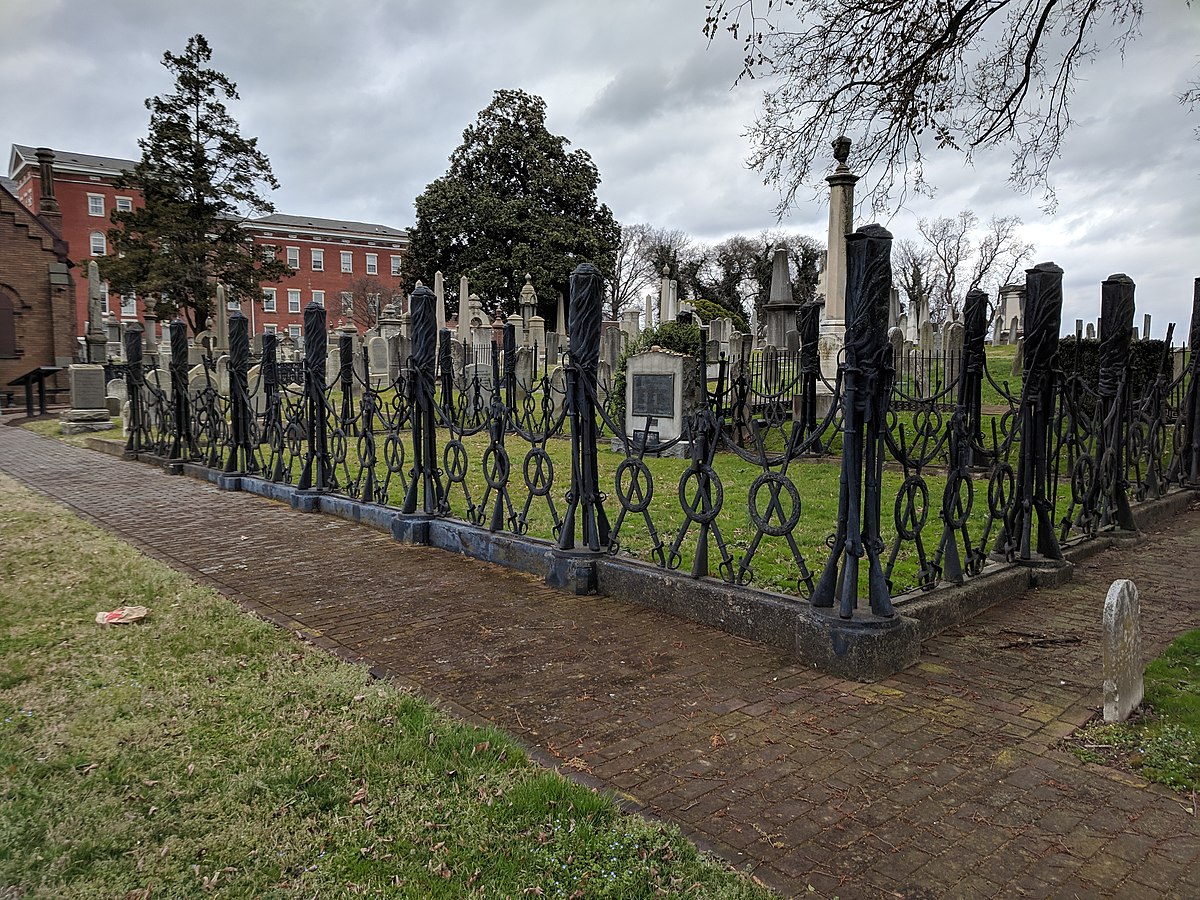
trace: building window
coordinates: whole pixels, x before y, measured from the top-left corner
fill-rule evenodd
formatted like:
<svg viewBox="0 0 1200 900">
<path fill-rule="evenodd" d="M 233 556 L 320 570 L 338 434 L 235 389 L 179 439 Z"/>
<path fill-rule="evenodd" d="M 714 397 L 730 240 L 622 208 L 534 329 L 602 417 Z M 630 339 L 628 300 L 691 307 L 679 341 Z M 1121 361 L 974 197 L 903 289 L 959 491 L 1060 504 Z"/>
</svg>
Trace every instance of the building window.
<svg viewBox="0 0 1200 900">
<path fill-rule="evenodd" d="M 289 336 L 294 340 L 299 340 L 302 333 L 302 326 L 297 324 L 289 324 L 288 331 Z"/>
<path fill-rule="evenodd" d="M 277 246 L 266 244 L 261 246 L 261 250 L 264 261 L 269 262 L 276 260 Z"/>
<path fill-rule="evenodd" d="M 391 263 L 391 276 L 401 276 L 401 256 L 397 255 L 393 255 L 390 257 Z"/>
<path fill-rule="evenodd" d="M 371 275 L 377 275 L 378 271 L 378 255 L 374 253 L 366 253 L 366 274 Z"/>
<path fill-rule="evenodd" d="M 102 282 L 100 288 L 100 296 L 102 308 L 102 312 L 106 314 L 110 313 L 108 282 Z"/>
<path fill-rule="evenodd" d="M 380 314 L 381 302 L 381 294 L 377 293 L 367 294 L 367 302 L 368 308 L 373 319 L 377 320 Z"/>
<path fill-rule="evenodd" d="M 324 266 L 323 249 L 317 249 L 315 248 L 311 250 L 311 262 L 313 271 L 324 271 Z"/>
<path fill-rule="evenodd" d="M 301 310 L 301 292 L 297 289 L 288 289 L 287 293 L 288 299 L 288 313 L 299 313 Z"/>
<path fill-rule="evenodd" d="M 120 212 L 128 212 L 132 211 L 132 198 L 128 197 L 116 197 L 115 201 L 116 205 L 116 210 Z"/>
<path fill-rule="evenodd" d="M 277 325 L 275 324 L 267 323 L 263 325 L 264 330 L 263 334 L 269 334 L 273 335 L 277 333 Z"/>
<path fill-rule="evenodd" d="M 137 317 L 137 299 L 135 294 L 126 294 L 121 297 L 120 313 L 122 317 L 129 318 Z"/>
<path fill-rule="evenodd" d="M 293 269 L 299 269 L 299 247 L 288 247 L 286 251 L 287 257 L 287 265 Z"/>
<path fill-rule="evenodd" d="M 5 293 L 0 293 L 0 358 L 16 358 L 17 353 L 14 303 Z"/>
<path fill-rule="evenodd" d="M 322 307 L 325 307 L 325 292 L 322 290 L 312 290 L 312 302 L 316 303 Z"/>
<path fill-rule="evenodd" d="M 353 292 L 341 292 L 340 296 L 342 315 L 345 316 L 352 316 L 353 312 Z"/>
<path fill-rule="evenodd" d="M 276 312 L 276 289 L 272 288 L 265 288 L 263 291 L 263 308 L 264 312 Z"/>
<path fill-rule="evenodd" d="M 352 251 L 340 251 L 341 273 L 352 273 Z"/>
<path fill-rule="evenodd" d="M 104 200 L 104 196 L 96 194 L 88 194 L 88 215 L 102 217 L 105 215 Z"/>
<path fill-rule="evenodd" d="M 97 231 L 90 234 L 90 248 L 92 256 L 104 256 L 106 253 L 106 240 L 105 235 L 101 232 Z"/>
</svg>

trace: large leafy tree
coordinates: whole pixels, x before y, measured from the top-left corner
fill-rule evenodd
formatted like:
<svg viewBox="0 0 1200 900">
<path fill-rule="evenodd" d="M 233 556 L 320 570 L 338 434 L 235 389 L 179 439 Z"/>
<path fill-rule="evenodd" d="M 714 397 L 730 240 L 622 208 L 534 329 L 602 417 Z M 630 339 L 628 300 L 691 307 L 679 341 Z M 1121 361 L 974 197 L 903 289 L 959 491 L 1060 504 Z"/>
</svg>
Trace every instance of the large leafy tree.
<svg viewBox="0 0 1200 900">
<path fill-rule="evenodd" d="M 191 37 L 183 54 L 164 53 L 163 64 L 174 76 L 174 91 L 145 101 L 151 113 L 147 137 L 138 141 L 143 155 L 133 170 L 123 178 L 124 186 L 140 189 L 145 207 L 126 212 L 114 212 L 109 236 L 116 253 L 100 261 L 102 276 L 120 293 L 136 293 L 157 303 L 160 315 L 176 311 L 187 318 L 194 330 L 200 330 L 212 310 L 217 282 L 226 285 L 231 299 L 256 301 L 261 281 L 277 281 L 292 274 L 284 262 L 256 251 L 241 226 L 248 216 L 272 213 L 273 207 L 261 191 L 279 187 L 266 156 L 257 147 L 257 139 L 244 137 L 222 101 L 239 97 L 234 82 L 208 65 L 212 50 L 202 34 Z"/>
<path fill-rule="evenodd" d="M 591 261 L 610 277 L 621 234 L 609 208 L 596 199 L 600 176 L 590 156 L 581 149 L 568 150 L 569 140 L 549 132 L 545 125 L 546 105 L 542 99 L 519 90 L 500 90 L 463 135 L 463 142 L 451 155 L 447 173 L 428 185 L 416 201 L 416 219 L 410 237 L 406 267 L 410 290 L 418 279 L 429 284 L 438 269 L 446 275 L 448 294 L 452 294 L 460 275 L 469 277 L 471 291 L 478 294 L 489 311 L 512 311 L 528 273 L 540 299 L 542 315 L 553 314 L 556 292 L 566 293 L 571 270 L 580 262 Z"/>
<path fill-rule="evenodd" d="M 1070 102 L 1082 64 L 1102 52 L 1119 52 L 1137 35 L 1144 0 L 784 0 L 708 0 L 705 31 L 711 39 L 724 29 L 744 42 L 744 76 L 771 75 L 761 114 L 750 132 L 756 146 L 751 162 L 781 189 L 780 213 L 795 203 L 799 190 L 822 174 L 832 139 L 841 132 L 853 136 L 857 170 L 871 172 L 870 194 L 876 208 L 889 205 L 907 190 L 928 191 L 922 167 L 930 149 L 952 148 L 966 155 L 1001 145 L 1012 150 L 1011 182 L 1018 190 L 1043 189 L 1052 203 L 1047 174 L 1071 125 Z M 1179 99 L 1194 104 L 1199 90 L 1195 85 Z"/>
</svg>

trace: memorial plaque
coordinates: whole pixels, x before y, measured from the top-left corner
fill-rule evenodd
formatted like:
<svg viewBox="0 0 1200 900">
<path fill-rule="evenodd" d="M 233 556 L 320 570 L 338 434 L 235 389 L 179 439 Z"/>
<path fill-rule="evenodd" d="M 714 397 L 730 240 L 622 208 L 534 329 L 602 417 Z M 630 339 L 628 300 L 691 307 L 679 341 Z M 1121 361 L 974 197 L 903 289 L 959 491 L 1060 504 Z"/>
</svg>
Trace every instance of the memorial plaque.
<svg viewBox="0 0 1200 900">
<path fill-rule="evenodd" d="M 655 416 L 669 418 L 675 417 L 674 398 L 674 374 L 635 374 L 632 379 L 633 391 L 633 406 L 632 415 L 637 416 Z"/>
</svg>

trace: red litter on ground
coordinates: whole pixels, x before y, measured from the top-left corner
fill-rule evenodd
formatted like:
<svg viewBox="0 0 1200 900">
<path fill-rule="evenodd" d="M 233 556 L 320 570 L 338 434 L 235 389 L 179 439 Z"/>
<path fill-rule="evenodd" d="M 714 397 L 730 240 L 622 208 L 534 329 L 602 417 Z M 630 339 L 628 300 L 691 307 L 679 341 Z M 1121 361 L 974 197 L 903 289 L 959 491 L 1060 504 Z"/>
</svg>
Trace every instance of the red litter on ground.
<svg viewBox="0 0 1200 900">
<path fill-rule="evenodd" d="M 130 623 L 144 618 L 149 612 L 148 608 L 141 606 L 124 606 L 108 612 L 101 611 L 96 614 L 96 623 L 104 625 Z"/>
</svg>

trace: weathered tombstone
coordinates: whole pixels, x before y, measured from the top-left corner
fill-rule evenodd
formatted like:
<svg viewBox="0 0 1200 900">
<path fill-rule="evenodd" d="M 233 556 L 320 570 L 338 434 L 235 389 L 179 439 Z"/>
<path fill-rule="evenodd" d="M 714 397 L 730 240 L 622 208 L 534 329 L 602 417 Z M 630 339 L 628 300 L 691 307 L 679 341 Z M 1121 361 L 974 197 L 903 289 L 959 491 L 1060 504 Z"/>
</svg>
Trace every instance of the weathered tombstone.
<svg viewBox="0 0 1200 900">
<path fill-rule="evenodd" d="M 190 399 L 194 401 L 209 387 L 210 381 L 209 377 L 203 365 L 196 365 L 189 370 L 188 375 L 188 392 Z"/>
<path fill-rule="evenodd" d="M 901 327 L 897 326 L 891 328 L 888 333 L 888 339 L 892 349 L 893 359 L 893 364 L 896 369 L 901 369 L 903 365 L 904 355 L 904 333 Z"/>
<path fill-rule="evenodd" d="M 920 326 L 919 341 L 919 345 L 922 352 L 926 354 L 933 354 L 935 347 L 935 334 L 932 322 L 926 321 Z"/>
<path fill-rule="evenodd" d="M 230 369 L 231 361 L 229 356 L 226 354 L 221 356 L 216 360 L 215 375 L 215 385 L 217 392 L 223 396 L 228 396 L 230 391 Z"/>
<path fill-rule="evenodd" d="M 251 410 L 256 418 L 263 416 L 266 412 L 267 396 L 261 377 L 261 365 L 256 365 L 249 368 L 247 374 L 247 387 Z"/>
<path fill-rule="evenodd" d="M 1103 613 L 1103 718 L 1106 723 L 1124 721 L 1143 699 L 1143 668 L 1140 635 L 1140 602 L 1137 588 L 1131 580 L 1119 579 L 1111 585 L 1105 601 Z"/>
<path fill-rule="evenodd" d="M 794 329 L 789 329 L 785 335 L 785 347 L 788 352 L 795 353 L 799 351 L 800 347 L 800 336 L 798 330 Z"/>
<path fill-rule="evenodd" d="M 629 357 L 627 361 L 625 431 L 635 443 L 644 440 L 650 445 L 673 440 L 682 436 L 686 417 L 693 415 L 702 402 L 703 392 L 698 364 L 694 356 L 659 349 L 645 351 Z M 666 452 L 668 456 L 686 456 L 690 449 L 682 441 Z M 647 423 L 651 416 L 653 420 L 647 429 Z"/>
<path fill-rule="evenodd" d="M 368 374 L 372 388 L 378 390 L 388 383 L 389 377 L 388 345 L 386 339 L 380 336 L 373 336 L 367 340 Z"/>
<path fill-rule="evenodd" d="M 545 335 L 545 364 L 547 368 L 552 368 L 559 364 L 560 344 L 561 343 L 560 336 L 557 332 L 547 332 Z"/>
<path fill-rule="evenodd" d="M 1015 341 L 1016 351 L 1014 354 L 1013 361 L 1010 373 L 1012 377 L 1017 377 L 1022 375 L 1024 371 L 1024 338 L 1019 338 Z"/>
<path fill-rule="evenodd" d="M 325 381 L 326 385 L 332 385 L 337 383 L 340 376 L 341 367 L 340 350 L 339 342 L 335 338 L 328 340 L 327 347 Z"/>
<path fill-rule="evenodd" d="M 1093 340 L 1096 338 L 1096 334 L 1095 327 L 1094 323 L 1088 322 L 1086 325 L 1086 338 L 1089 340 Z"/>
<path fill-rule="evenodd" d="M 128 400 L 127 384 L 124 378 L 119 377 L 108 381 L 105 387 L 106 407 L 110 415 L 119 415 L 123 404 Z"/>
<path fill-rule="evenodd" d="M 63 413 L 60 419 L 62 433 L 71 434 L 108 430 L 114 428 L 107 405 L 103 365 L 92 365 L 78 364 L 70 366 L 69 375 L 71 394 L 71 409 Z"/>
<path fill-rule="evenodd" d="M 623 334 L 615 323 L 605 323 L 601 333 L 599 361 L 607 364 L 610 370 L 615 369 L 622 349 Z"/>
<path fill-rule="evenodd" d="M 1135 325 L 1132 329 L 1132 341 L 1139 341 L 1139 330 Z"/>
<path fill-rule="evenodd" d="M 1151 314 L 1145 313 L 1143 319 L 1143 323 L 1142 340 L 1149 340 L 1151 333 Z"/>
<path fill-rule="evenodd" d="M 961 367 L 964 338 L 964 325 L 958 321 L 952 321 L 946 328 L 943 349 L 945 380 L 946 385 L 957 383 Z"/>
<path fill-rule="evenodd" d="M 1008 332 L 1008 336 L 1007 343 L 1011 345 L 1017 344 L 1018 340 L 1019 319 L 1014 316 L 1011 320 Z"/>
<path fill-rule="evenodd" d="M 532 388 L 534 364 L 533 357 L 533 351 L 531 347 L 518 347 L 515 353 L 515 377 L 518 396 L 526 396 Z"/>
<path fill-rule="evenodd" d="M 466 360 L 466 351 L 462 342 L 456 338 L 451 340 L 451 364 L 454 380 L 456 384 L 461 384 L 463 378 L 464 368 Z"/>
</svg>

